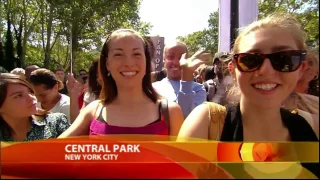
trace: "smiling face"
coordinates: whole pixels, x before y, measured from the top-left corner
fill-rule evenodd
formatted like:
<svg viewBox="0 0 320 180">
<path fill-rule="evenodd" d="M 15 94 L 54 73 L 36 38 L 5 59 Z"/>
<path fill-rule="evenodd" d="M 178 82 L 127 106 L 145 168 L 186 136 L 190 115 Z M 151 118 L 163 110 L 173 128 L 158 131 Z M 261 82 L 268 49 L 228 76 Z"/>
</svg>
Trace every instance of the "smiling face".
<svg viewBox="0 0 320 180">
<path fill-rule="evenodd" d="M 187 51 L 186 47 L 183 44 L 177 43 L 174 44 L 169 46 L 166 46 L 164 54 L 164 61 L 165 67 L 167 70 L 167 75 L 168 79 L 173 80 L 180 80 L 181 78 L 181 73 L 180 60 L 183 54 L 187 52 Z"/>
<path fill-rule="evenodd" d="M 144 47 L 143 42 L 140 38 L 136 36 L 131 33 L 127 33 L 123 33 L 118 35 L 111 40 L 109 44 L 109 50 L 108 57 L 106 63 L 107 68 L 115 82 L 116 82 L 117 88 L 128 87 L 132 88 L 133 87 L 141 87 L 142 81 L 146 73 L 146 60 Z"/>
<path fill-rule="evenodd" d="M 235 71 L 236 79 L 242 95 L 242 100 L 252 105 L 267 108 L 280 107 L 283 100 L 287 98 L 294 89 L 306 66 L 306 62 L 303 62 L 297 70 L 293 72 L 277 72 L 272 66 L 270 61 L 267 57 L 260 68 L 253 72 L 241 72 L 236 67 Z M 261 29 L 253 31 L 242 37 L 237 53 L 246 53 L 246 52 L 267 54 L 287 50 L 299 50 L 295 40 L 290 33 L 278 28 L 261 28 Z"/>
<path fill-rule="evenodd" d="M 36 114 L 36 103 L 37 101 L 34 95 L 31 90 L 27 87 L 21 84 L 14 83 L 9 83 L 7 87 L 7 90 L 5 99 L 1 107 L 0 108 L 0 113 L 11 117 L 14 116 L 17 118 L 21 118 L 28 117 L 34 114 Z M 19 113 L 16 113 L 18 109 Z"/>
</svg>

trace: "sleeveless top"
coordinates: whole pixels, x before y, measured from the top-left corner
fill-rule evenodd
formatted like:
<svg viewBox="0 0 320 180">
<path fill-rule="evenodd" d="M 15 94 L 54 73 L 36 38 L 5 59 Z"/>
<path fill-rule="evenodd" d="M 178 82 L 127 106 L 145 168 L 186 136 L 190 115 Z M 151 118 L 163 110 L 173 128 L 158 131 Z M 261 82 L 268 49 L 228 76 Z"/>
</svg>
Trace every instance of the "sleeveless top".
<svg viewBox="0 0 320 180">
<path fill-rule="evenodd" d="M 163 135 L 169 135 L 168 127 L 169 127 L 164 118 L 163 114 L 160 113 L 161 103 L 159 103 L 159 119 L 145 126 L 139 127 L 125 127 L 109 125 L 104 119 L 102 116 L 103 109 L 106 107 L 101 108 L 100 115 L 96 118 L 98 119 L 93 119 L 90 124 L 90 130 L 89 135 L 96 135 L 117 134 L 142 134 Z"/>
<path fill-rule="evenodd" d="M 296 114 L 294 114 L 287 110 L 281 109 L 280 111 L 283 123 L 288 129 L 291 139 L 291 141 L 296 142 L 320 142 L 309 123 L 302 117 Z M 223 129 L 221 135 L 220 141 L 228 142 L 233 141 L 239 142 L 243 142 L 243 130 L 241 114 L 240 109 L 240 104 L 236 105 L 230 105 L 226 106 L 227 108 L 227 112 Z M 301 163 L 302 166 L 307 169 L 319 178 L 319 171 L 320 167 L 319 163 Z M 237 164 L 240 166 L 243 164 Z M 241 167 L 238 168 L 242 169 Z M 242 172 L 245 173 L 247 172 Z"/>
</svg>

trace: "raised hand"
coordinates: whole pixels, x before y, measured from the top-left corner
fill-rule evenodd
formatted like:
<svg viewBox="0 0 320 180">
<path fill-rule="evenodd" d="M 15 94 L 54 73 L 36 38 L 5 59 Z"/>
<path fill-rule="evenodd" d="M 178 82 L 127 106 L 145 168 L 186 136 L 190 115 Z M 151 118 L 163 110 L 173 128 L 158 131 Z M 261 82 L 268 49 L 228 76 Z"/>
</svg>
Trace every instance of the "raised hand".
<svg viewBox="0 0 320 180">
<path fill-rule="evenodd" d="M 67 80 L 66 84 L 70 97 L 71 95 L 78 96 L 79 96 L 83 90 L 84 89 L 84 85 L 78 81 L 74 78 L 73 74 L 68 74 L 67 76 Z"/>
<path fill-rule="evenodd" d="M 201 65 L 206 63 L 209 62 L 210 58 L 210 53 L 207 53 L 203 50 L 198 50 L 194 55 L 189 58 L 185 58 L 187 57 L 187 53 L 183 54 L 180 60 L 180 65 L 182 68 L 182 80 L 189 81 L 193 79 L 193 74 L 197 68 Z"/>
</svg>

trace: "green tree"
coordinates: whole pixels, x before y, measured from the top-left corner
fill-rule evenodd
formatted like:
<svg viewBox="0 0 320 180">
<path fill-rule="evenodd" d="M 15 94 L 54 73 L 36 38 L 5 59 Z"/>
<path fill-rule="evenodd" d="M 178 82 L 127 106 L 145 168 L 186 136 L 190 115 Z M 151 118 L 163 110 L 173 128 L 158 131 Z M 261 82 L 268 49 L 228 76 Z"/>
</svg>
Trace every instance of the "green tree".
<svg viewBox="0 0 320 180">
<path fill-rule="evenodd" d="M 14 36 L 12 41 L 13 45 L 17 49 L 12 48 L 15 57 L 20 59 L 23 67 L 32 64 L 51 69 L 62 67 L 66 70 L 70 67 L 70 52 L 71 50 L 74 58 L 74 70 L 76 71 L 80 68 L 86 68 L 94 60 L 101 50 L 102 44 L 101 40 L 109 33 L 114 30 L 120 28 L 132 28 L 140 31 L 143 35 L 148 34 L 151 27 L 151 23 L 142 22 L 138 14 L 141 0 L 109 0 L 105 1 L 91 0 L 75 0 L 71 1 L 59 0 L 46 0 L 42 1 L 36 0 L 0 0 L 0 41 L 5 42 L 8 22 L 6 13 L 10 13 L 10 21 Z M 70 51 L 71 34 L 72 31 L 72 48 Z"/>
<path fill-rule="evenodd" d="M 219 19 L 219 14 L 218 12 L 214 12 L 210 14 L 208 22 L 208 28 L 204 29 L 205 30 L 195 32 L 188 35 L 184 37 L 180 36 L 176 39 L 180 40 L 186 44 L 188 48 L 188 50 L 190 54 L 194 54 L 195 52 L 201 48 L 204 48 L 213 55 L 217 52 L 218 48 L 218 39 Z"/>
<path fill-rule="evenodd" d="M 319 19 L 318 0 L 259 0 L 259 18 L 263 18 L 270 14 L 277 12 L 286 12 L 295 15 L 308 35 L 308 42 L 314 42 L 318 33 L 319 25 Z M 177 39 L 185 42 L 191 54 L 195 52 L 202 47 L 204 48 L 213 54 L 218 51 L 218 38 L 219 16 L 218 11 L 210 14 L 208 22 L 209 24 L 208 28 L 204 29 L 205 30 L 195 32 L 185 36 L 184 37 L 180 36 Z"/>
<path fill-rule="evenodd" d="M 10 14 L 8 12 L 7 17 L 7 29 L 5 45 L 5 60 L 4 65 L 3 67 L 9 71 L 13 70 L 15 67 L 15 61 L 14 50 L 14 46 L 12 37 L 11 26 Z"/>
<path fill-rule="evenodd" d="M 296 17 L 299 21 L 304 29 L 307 33 L 308 39 L 308 41 L 315 41 L 315 38 L 319 31 L 318 32 L 319 26 L 319 17 L 318 0 L 260 0 L 259 3 L 259 18 L 263 18 L 272 13 L 279 12 L 286 12 L 295 15 Z"/>
</svg>

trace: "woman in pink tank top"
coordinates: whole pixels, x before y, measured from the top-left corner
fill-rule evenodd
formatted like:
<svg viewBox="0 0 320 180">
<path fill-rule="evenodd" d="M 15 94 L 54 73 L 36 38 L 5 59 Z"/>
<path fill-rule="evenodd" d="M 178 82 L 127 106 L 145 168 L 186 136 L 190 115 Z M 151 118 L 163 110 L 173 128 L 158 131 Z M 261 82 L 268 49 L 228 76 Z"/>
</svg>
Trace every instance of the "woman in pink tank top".
<svg viewBox="0 0 320 180">
<path fill-rule="evenodd" d="M 151 65 L 150 44 L 136 31 L 129 29 L 120 29 L 113 32 L 107 39 L 102 49 L 99 62 L 99 74 L 103 82 L 100 99 L 91 103 L 81 111 L 79 115 L 70 128 L 63 133 L 59 138 L 74 136 L 89 135 L 120 134 L 144 134 L 167 135 L 177 136 L 184 119 L 182 112 L 178 104 L 171 102 L 167 103 L 168 114 L 163 114 L 161 110 L 165 102 L 155 91 L 152 86 L 151 79 Z"/>
</svg>

